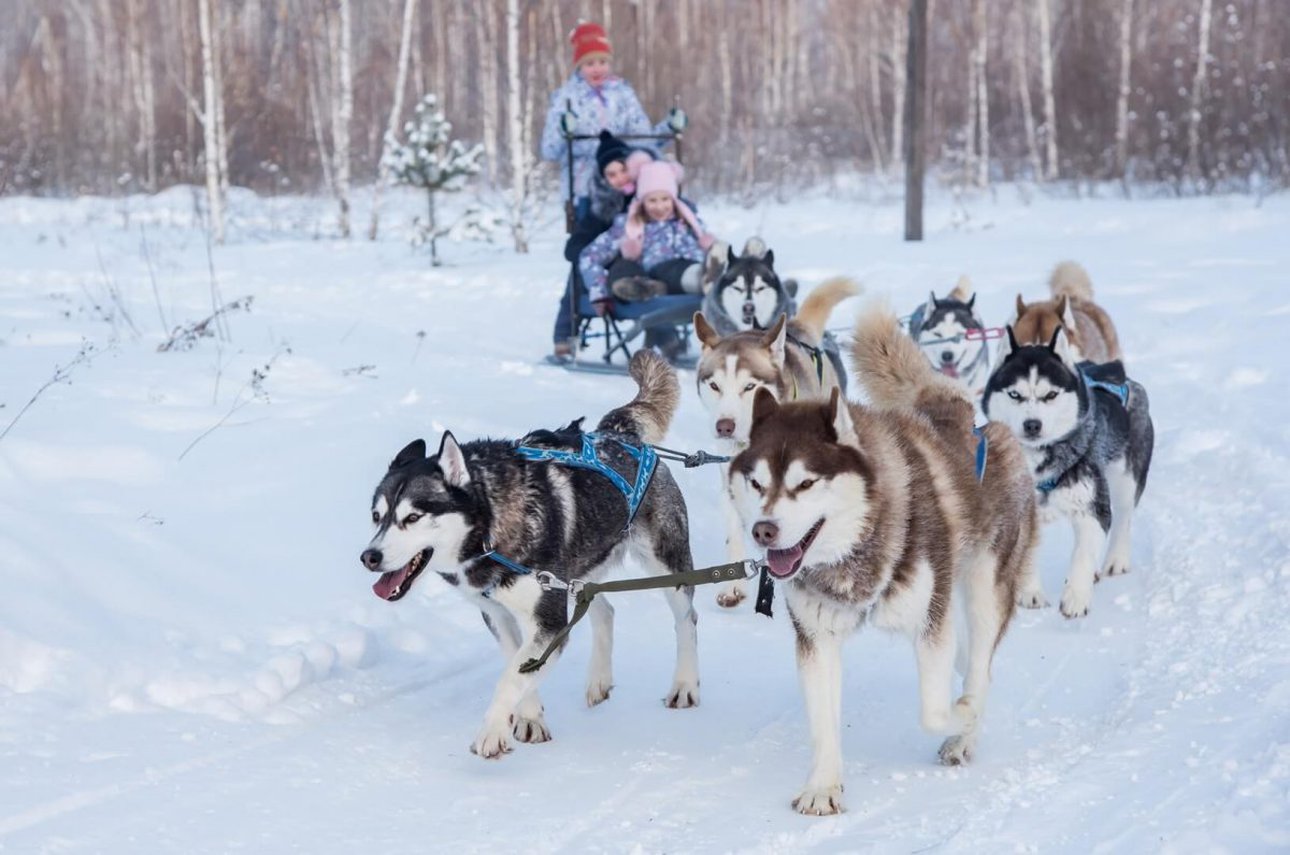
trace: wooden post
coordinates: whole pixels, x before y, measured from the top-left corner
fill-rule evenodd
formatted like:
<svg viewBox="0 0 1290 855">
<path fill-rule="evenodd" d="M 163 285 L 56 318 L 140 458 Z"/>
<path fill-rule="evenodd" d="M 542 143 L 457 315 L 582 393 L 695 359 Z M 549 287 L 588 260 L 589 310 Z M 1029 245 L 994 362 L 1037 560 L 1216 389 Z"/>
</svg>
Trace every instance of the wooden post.
<svg viewBox="0 0 1290 855">
<path fill-rule="evenodd" d="M 926 50 L 927 42 L 927 0 L 914 0 L 910 3 L 906 75 L 904 157 L 906 169 L 905 214 L 905 241 L 921 241 L 923 237 L 923 200 L 925 157 Z"/>
</svg>

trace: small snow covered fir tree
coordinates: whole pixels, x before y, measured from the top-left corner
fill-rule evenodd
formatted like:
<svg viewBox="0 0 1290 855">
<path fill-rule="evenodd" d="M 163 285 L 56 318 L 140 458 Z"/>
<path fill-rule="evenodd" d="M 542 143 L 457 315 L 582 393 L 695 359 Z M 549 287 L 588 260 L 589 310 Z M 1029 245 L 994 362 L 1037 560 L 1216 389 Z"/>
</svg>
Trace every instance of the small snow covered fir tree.
<svg viewBox="0 0 1290 855">
<path fill-rule="evenodd" d="M 427 94 L 416 107 L 413 119 L 404 125 L 406 142 L 391 141 L 385 164 L 395 182 L 424 189 L 428 197 L 428 219 L 422 232 L 430 244 L 432 264 L 439 265 L 435 241 L 448 230 L 439 230 L 436 220 L 435 195 L 439 192 L 455 192 L 463 186 L 468 178 L 480 172 L 483 147 L 479 144 L 468 148 L 462 141 L 450 140 L 451 126 L 438 106 L 436 94 Z"/>
</svg>

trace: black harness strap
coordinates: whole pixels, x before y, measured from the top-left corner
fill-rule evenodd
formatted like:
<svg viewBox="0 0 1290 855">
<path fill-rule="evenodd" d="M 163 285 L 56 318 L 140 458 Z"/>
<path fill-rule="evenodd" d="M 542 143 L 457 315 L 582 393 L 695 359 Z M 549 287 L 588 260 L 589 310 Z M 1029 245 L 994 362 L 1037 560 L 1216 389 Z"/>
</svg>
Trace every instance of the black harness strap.
<svg viewBox="0 0 1290 855">
<path fill-rule="evenodd" d="M 576 605 L 574 611 L 565 627 L 555 634 L 542 654 L 521 664 L 519 668 L 520 673 L 528 674 L 539 670 L 553 653 L 562 646 L 573 626 L 584 617 L 595 597 L 600 593 L 656 589 L 698 585 L 743 579 L 749 576 L 752 562 L 741 561 L 661 576 L 609 581 L 597 583 L 593 582 L 567 585 L 551 577 L 543 578 L 543 586 L 549 588 L 567 588 L 575 593 Z"/>
</svg>

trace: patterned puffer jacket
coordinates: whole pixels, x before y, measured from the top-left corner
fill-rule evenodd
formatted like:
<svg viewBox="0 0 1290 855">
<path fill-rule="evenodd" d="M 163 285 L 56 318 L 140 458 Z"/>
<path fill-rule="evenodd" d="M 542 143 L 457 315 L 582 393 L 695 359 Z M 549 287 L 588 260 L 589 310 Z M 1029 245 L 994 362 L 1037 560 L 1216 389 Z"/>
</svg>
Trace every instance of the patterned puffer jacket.
<svg viewBox="0 0 1290 855">
<path fill-rule="evenodd" d="M 704 261 L 705 251 L 700 245 L 698 237 L 681 218 L 674 218 L 664 221 L 650 221 L 645 224 L 642 253 L 639 262 L 648 272 L 665 261 L 682 258 L 697 262 Z M 583 250 L 579 259 L 579 268 L 592 301 L 608 299 L 607 276 L 609 266 L 620 253 L 620 244 L 625 234 L 627 214 L 617 215 L 609 230 L 603 233 Z"/>
<path fill-rule="evenodd" d="M 567 145 L 559 121 L 568 104 L 577 119 L 575 134 L 596 136 L 603 129 L 616 135 L 631 134 L 672 134 L 665 120 L 652 126 L 634 90 L 629 83 L 619 77 L 610 77 L 597 90 L 575 72 L 568 81 L 552 94 L 540 146 L 542 158 L 560 163 L 561 175 L 560 186 L 563 198 L 568 198 L 569 184 Z M 588 139 L 574 141 L 574 197 L 587 196 L 590 178 L 596 172 L 595 155 L 599 140 Z M 628 140 L 632 146 L 658 151 L 666 141 Z"/>
</svg>

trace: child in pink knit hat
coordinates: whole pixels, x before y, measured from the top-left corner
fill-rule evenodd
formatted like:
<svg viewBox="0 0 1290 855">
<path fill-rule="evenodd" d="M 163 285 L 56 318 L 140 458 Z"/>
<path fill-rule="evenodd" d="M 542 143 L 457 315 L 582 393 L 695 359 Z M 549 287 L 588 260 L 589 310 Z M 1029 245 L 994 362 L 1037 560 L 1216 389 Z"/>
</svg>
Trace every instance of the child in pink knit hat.
<svg viewBox="0 0 1290 855">
<path fill-rule="evenodd" d="M 579 261 L 580 270 L 593 301 L 609 300 L 609 293 L 623 301 L 639 301 L 669 293 L 700 293 L 702 264 L 714 240 L 688 205 L 679 198 L 679 181 L 684 172 L 679 164 L 666 161 L 642 163 L 636 176 L 636 195 L 627 211 L 615 218 L 613 225 L 582 251 Z"/>
</svg>

